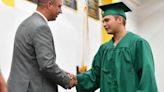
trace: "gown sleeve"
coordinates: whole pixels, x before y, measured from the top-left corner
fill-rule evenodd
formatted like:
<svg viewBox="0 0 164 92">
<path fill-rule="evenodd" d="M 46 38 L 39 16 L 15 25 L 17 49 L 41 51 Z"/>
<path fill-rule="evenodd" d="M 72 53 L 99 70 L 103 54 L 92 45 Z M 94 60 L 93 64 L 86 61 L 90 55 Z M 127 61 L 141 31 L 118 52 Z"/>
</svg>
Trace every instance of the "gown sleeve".
<svg viewBox="0 0 164 92">
<path fill-rule="evenodd" d="M 139 40 L 141 41 L 137 41 L 136 46 L 136 56 L 135 60 L 137 72 L 138 79 L 139 81 L 138 85 L 137 92 L 158 92 L 157 89 L 155 77 L 154 66 L 154 62 L 152 52 L 150 47 L 147 41 L 143 40 Z"/>
<path fill-rule="evenodd" d="M 78 74 L 77 77 L 78 83 L 76 87 L 77 91 L 78 92 L 93 92 L 97 89 L 99 88 L 100 80 L 100 70 L 101 70 L 100 68 L 101 64 L 102 52 L 102 48 L 100 47 L 99 51 L 97 53 L 94 58 L 91 69 L 81 74 Z"/>
</svg>

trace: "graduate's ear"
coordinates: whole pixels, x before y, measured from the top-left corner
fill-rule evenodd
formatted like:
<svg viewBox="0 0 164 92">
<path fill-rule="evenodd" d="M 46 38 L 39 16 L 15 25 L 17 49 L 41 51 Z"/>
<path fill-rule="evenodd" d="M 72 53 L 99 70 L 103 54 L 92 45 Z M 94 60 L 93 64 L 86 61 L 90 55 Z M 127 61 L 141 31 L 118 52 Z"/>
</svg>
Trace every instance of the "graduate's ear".
<svg viewBox="0 0 164 92">
<path fill-rule="evenodd" d="M 116 20 L 119 24 L 123 23 L 124 19 L 122 16 L 118 16 Z"/>
</svg>

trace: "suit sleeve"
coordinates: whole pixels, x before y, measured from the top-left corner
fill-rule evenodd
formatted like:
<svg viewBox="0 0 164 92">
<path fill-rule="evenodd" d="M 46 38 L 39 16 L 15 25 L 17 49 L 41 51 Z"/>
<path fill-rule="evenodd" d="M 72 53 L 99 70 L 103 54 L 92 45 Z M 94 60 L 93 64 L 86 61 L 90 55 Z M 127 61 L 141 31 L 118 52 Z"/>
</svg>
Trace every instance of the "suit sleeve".
<svg viewBox="0 0 164 92">
<path fill-rule="evenodd" d="M 46 25 L 47 26 L 42 26 L 37 29 L 37 31 L 34 36 L 33 41 L 34 46 L 35 50 L 36 56 L 38 63 L 41 72 L 47 79 L 56 84 L 58 84 L 63 87 L 66 88 L 68 88 L 70 80 L 70 79 L 65 72 L 61 69 L 59 67 L 55 62 L 56 57 L 55 52 L 53 41 L 52 33 L 51 32 L 48 26 Z"/>
<path fill-rule="evenodd" d="M 137 42 L 136 49 L 136 59 L 135 59 L 136 61 L 135 62 L 137 66 L 137 75 L 139 80 L 139 84 L 138 87 L 137 92 L 158 92 L 157 89 L 155 77 L 154 68 L 154 62 L 152 52 L 150 47 L 147 41 L 143 40 L 141 40 Z"/>
<path fill-rule="evenodd" d="M 93 62 L 92 67 L 91 69 L 81 74 L 79 74 L 77 75 L 78 85 L 76 86 L 77 92 L 93 92 L 97 89 L 99 88 L 100 80 L 101 63 L 102 53 L 102 51 L 101 46 L 99 50 L 97 53 L 94 58 Z"/>
</svg>

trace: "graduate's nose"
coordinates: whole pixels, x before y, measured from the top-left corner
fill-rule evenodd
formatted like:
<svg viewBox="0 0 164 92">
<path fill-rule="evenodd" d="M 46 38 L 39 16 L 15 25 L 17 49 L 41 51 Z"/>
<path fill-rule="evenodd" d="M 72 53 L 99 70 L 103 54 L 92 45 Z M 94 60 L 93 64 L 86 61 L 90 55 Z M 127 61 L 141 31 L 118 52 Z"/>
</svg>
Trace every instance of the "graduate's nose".
<svg viewBox="0 0 164 92">
<path fill-rule="evenodd" d="M 103 26 L 106 30 L 107 26 L 106 22 L 103 22 Z"/>
<path fill-rule="evenodd" d="M 102 25 L 103 25 L 104 28 L 105 26 L 106 25 L 104 21 L 103 21 Z"/>
</svg>

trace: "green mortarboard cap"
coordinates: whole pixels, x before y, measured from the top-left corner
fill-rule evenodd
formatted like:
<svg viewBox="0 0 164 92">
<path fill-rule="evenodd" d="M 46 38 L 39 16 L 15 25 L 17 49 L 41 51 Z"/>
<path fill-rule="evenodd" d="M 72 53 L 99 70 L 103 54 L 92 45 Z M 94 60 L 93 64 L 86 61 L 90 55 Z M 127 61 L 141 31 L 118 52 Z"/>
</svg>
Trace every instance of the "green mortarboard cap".
<svg viewBox="0 0 164 92">
<path fill-rule="evenodd" d="M 102 16 L 104 17 L 108 15 L 119 15 L 125 18 L 126 19 L 125 11 L 126 12 L 128 12 L 132 10 L 130 9 L 122 2 L 116 2 L 118 3 L 113 3 L 105 5 L 99 6 L 102 10 L 103 12 Z"/>
</svg>

